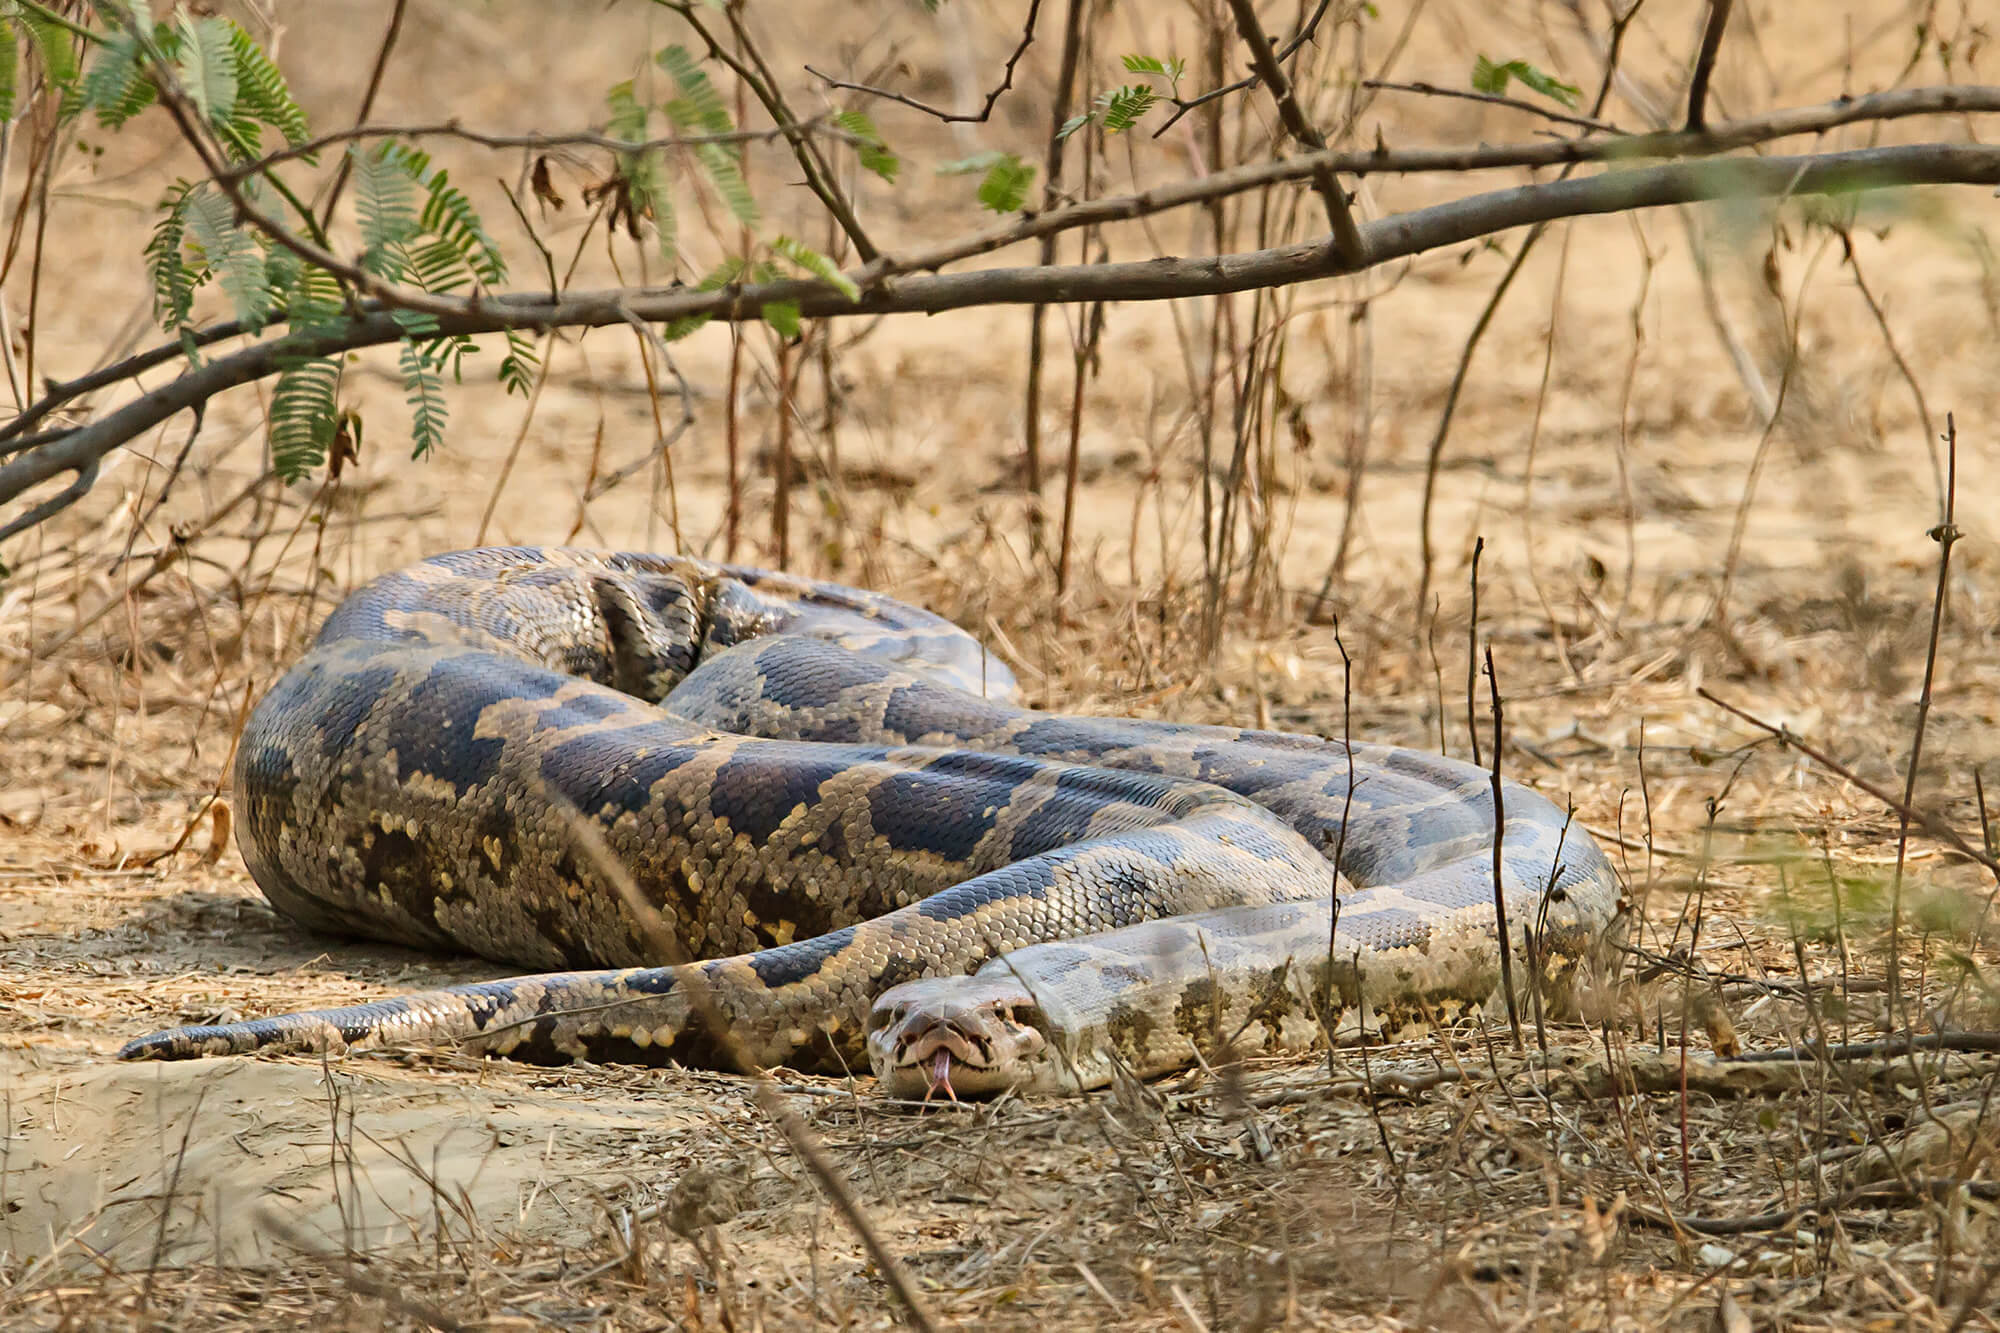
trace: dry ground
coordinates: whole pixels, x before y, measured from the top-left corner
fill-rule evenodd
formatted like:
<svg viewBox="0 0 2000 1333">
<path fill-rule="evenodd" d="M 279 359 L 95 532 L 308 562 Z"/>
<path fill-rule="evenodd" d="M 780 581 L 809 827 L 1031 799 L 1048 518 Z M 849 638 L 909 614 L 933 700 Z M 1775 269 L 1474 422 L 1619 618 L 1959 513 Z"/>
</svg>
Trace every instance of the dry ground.
<svg viewBox="0 0 2000 1333">
<path fill-rule="evenodd" d="M 1975 774 L 1994 779 L 2000 418 L 1993 200 L 1969 189 L 1872 207 L 1843 246 L 1793 211 L 1599 218 L 1551 234 L 1525 269 L 1476 358 L 1439 478 L 1436 630 L 1418 634 L 1416 527 L 1425 456 L 1458 351 L 1519 238 L 1297 293 L 1282 335 L 1280 423 L 1253 452 L 1244 513 L 1270 555 L 1203 652 L 1199 451 L 1184 353 L 1215 307 L 1115 307 L 1082 408 L 1076 578 L 1060 599 L 1011 472 L 1021 439 L 1026 312 L 977 312 L 840 329 L 833 424 L 816 368 L 803 372 L 791 562 L 948 611 L 1015 660 L 1037 706 L 1341 731 L 1343 672 L 1329 612 L 1352 659 L 1354 734 L 1464 754 L 1469 555 L 1482 536 L 1480 617 L 1509 700 L 1506 765 L 1611 839 L 1640 917 L 1630 940 L 1672 966 L 1632 958 L 1593 1027 L 1548 1024 L 1566 1059 L 1658 1073 L 1730 1020 L 1748 1046 L 1881 1032 L 1897 820 L 1879 804 L 1698 698 L 1700 686 L 1811 736 L 1869 779 L 1901 788 L 1936 583 L 1938 490 L 1924 417 L 1867 298 L 1877 301 L 1935 428 L 1957 415 L 1959 526 L 1918 793 L 1976 837 Z M 898 1312 L 854 1235 L 737 1079 L 699 1073 L 507 1067 L 434 1052 L 124 1067 L 107 1058 L 128 1037 L 176 1022 L 334 1003 L 498 974 L 493 965 L 307 936 L 263 905 L 212 810 L 238 720 L 334 599 L 377 570 L 481 539 L 720 551 L 729 337 L 713 328 L 676 347 L 698 419 L 670 459 L 595 497 L 588 480 L 646 455 L 656 427 L 644 369 L 628 332 L 562 340 L 533 417 L 481 374 L 456 391 L 446 455 L 410 463 L 387 361 L 361 358 L 346 391 L 369 423 L 362 460 L 336 487 L 261 485 L 263 405 L 249 392 L 216 403 L 165 508 L 147 512 L 185 425 L 116 458 L 86 506 L 13 545 L 0 595 L 0 1318 L 10 1326 L 778 1327 L 893 1324 Z M 1880 1176 L 1992 1179 L 1991 1065 L 1798 1066 L 1793 1095 L 1600 1094 L 1522 1071 L 1499 1032 L 1445 1038 L 1068 1101 L 920 1110 L 881 1101 L 866 1081 L 791 1079 L 783 1087 L 940 1319 L 973 1327 L 1710 1327 L 1993 1327 L 1994 1205 L 1973 1191 L 1773 1218 L 1721 1237 L 1647 1223 L 1641 1212 L 1720 1220 L 1783 1212 Z M 674 39 L 671 16 L 620 8 L 416 3 L 377 118 L 542 129 L 586 124 L 637 52 Z M 146 121 L 58 175 L 39 318 L 38 372 L 70 376 L 145 335 L 145 210 L 186 160 Z M 1725 56 L 1719 94 L 1736 113 L 1896 79 L 1925 12 L 1977 75 L 1956 8 L 1853 3 L 1814 13 L 1755 3 Z M 870 67 L 898 39 L 903 87 L 950 100 L 991 79 L 1018 19 L 1009 5 L 866 17 L 814 3 L 770 34 L 803 103 L 803 59 Z M 1918 1028 L 1992 1028 L 1988 879 L 1918 839 L 1902 884 L 1905 979 Z M 1393 72 L 1461 87 L 1476 50 L 1598 77 L 1557 6 L 1429 5 Z M 281 57 L 319 125 L 350 118 L 387 4 L 286 7 Z M 925 165 L 984 146 L 1032 148 L 1046 129 L 1050 53 L 1038 46 L 995 123 L 958 134 L 877 108 L 897 145 Z M 761 333 L 744 339 L 745 559 L 772 559 L 773 353 Z M 1355 131 L 1401 143 L 1515 139 L 1542 127 L 1508 112 L 1385 95 Z M 956 232 L 970 184 L 917 168 L 864 202 L 894 244 Z M 1102 49 L 1194 50 L 1192 10 L 1163 2 L 1108 10 Z M 1699 15 L 1685 3 L 1649 14 L 1632 47 L 1640 77 L 1675 68 Z M 1059 316 L 1043 421 L 1053 459 L 1067 449 L 1069 315 Z M 489 179 L 520 164 L 447 152 L 510 247 L 526 248 Z M 1120 254 L 1199 248 L 1196 222 L 1177 214 L 1113 238 Z M 1723 340 L 1727 332 L 1785 404 L 1768 437 Z M 1410 207 L 1465 183 L 1373 181 L 1370 208 Z M 546 231 L 565 256 L 581 234 L 575 172 Z M 1139 145 L 1141 172 L 1186 171 L 1192 139 Z M 783 162 L 759 158 L 773 211 L 796 211 Z M 1370 27 L 1372 69 L 1406 14 Z M 614 280 L 593 242 L 578 281 Z M 1344 570 L 1316 600 L 1351 517 Z M 1713 268 L 1719 315 L 1705 301 L 1696 252 Z M 1909 82 L 1944 77 L 1930 47 Z M 1103 188 L 1130 181 L 1121 143 Z M 17 329 L 27 287 L 5 289 Z"/>
</svg>

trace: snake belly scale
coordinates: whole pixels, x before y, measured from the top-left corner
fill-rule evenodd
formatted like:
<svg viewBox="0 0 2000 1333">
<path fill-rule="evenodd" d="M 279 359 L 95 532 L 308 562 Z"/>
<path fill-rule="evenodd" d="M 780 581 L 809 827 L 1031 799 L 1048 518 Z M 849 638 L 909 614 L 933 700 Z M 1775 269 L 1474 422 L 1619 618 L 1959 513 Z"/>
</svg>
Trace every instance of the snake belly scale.
<svg viewBox="0 0 2000 1333">
<path fill-rule="evenodd" d="M 495 547 L 440 556 L 370 582 L 335 609 L 305 657 L 279 679 L 246 721 L 234 773 L 240 843 L 252 875 L 277 910 L 316 930 L 478 955 L 546 971 L 353 1006 L 161 1032 L 128 1043 L 127 1059 L 448 1041 L 510 1058 L 716 1065 L 732 1057 L 837 1072 L 866 1062 L 871 1005 L 900 983 L 946 984 L 1004 956 L 1192 915 L 1229 934 L 1228 912 L 1277 909 L 1293 933 L 1339 904 L 1334 950 L 1352 985 L 1323 974 L 1315 1005 L 1374 1010 L 1480 1003 L 1492 989 L 1492 801 L 1488 774 L 1437 755 L 1281 733 L 1039 713 L 1017 707 L 1011 673 L 950 622 L 878 594 L 683 557 Z M 1584 955 L 1616 907 L 1617 880 L 1597 848 L 1540 795 L 1509 785 L 1502 855 L 1510 907 L 1539 930 L 1550 975 Z M 1145 969 L 1146 936 L 1121 935 L 1129 960 L 1089 970 L 1099 1012 L 1144 989 L 1117 979 Z M 893 1069 L 966 1062 L 966 1042 L 932 1037 L 886 1058 Z M 1470 940 L 1433 955 L 1428 946 L 1483 908 Z M 716 1010 L 735 1036 L 726 1050 L 708 1030 Z M 1141 1064 L 1172 1059 L 1149 1037 Z"/>
</svg>

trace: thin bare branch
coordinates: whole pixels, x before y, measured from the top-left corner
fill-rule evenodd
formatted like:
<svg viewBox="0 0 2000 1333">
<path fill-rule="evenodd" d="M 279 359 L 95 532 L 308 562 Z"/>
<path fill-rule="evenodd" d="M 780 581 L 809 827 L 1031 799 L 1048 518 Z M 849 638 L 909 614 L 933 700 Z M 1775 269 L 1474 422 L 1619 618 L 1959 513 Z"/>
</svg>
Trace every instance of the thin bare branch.
<svg viewBox="0 0 2000 1333">
<path fill-rule="evenodd" d="M 1600 139 L 1555 139 L 1526 144 L 1407 150 L 1340 150 L 1237 167 L 1138 193 L 1083 201 L 899 257 L 885 257 L 856 277 L 865 285 L 888 274 L 927 271 L 1024 241 L 1101 223 L 1134 219 L 1259 189 L 1270 184 L 1309 178 L 1316 162 L 1339 174 L 1405 174 L 1551 166 L 1592 162 L 1701 157 L 1796 134 L 1815 133 L 1850 122 L 1962 111 L 2000 111 L 2000 87 L 1979 89 L 1944 87 L 1875 95 L 1743 120 L 1698 136 L 1675 132 Z M 1868 114 L 1854 114 L 1866 103 Z"/>
<path fill-rule="evenodd" d="M 1045 517 L 1041 505 L 1041 408 L 1046 311 L 1039 305 L 1030 310 L 1028 347 L 1024 386 L 1022 484 L 1029 498 L 1028 521 L 1031 549 L 1040 552 Z M 1043 191 L 1044 208 L 1052 208 L 1059 197 L 1067 138 L 1063 132 L 1075 90 L 1086 0 L 1069 0 L 1044 158 Z M 1045 266 L 1055 264 L 1056 232 L 1042 235 L 1037 262 Z"/>
<path fill-rule="evenodd" d="M 1253 67 L 1271 93 L 1288 134 L 1299 143 L 1318 153 L 1327 150 L 1324 137 L 1305 115 L 1256 16 L 1253 0 L 1229 0 L 1241 38 L 1250 50 Z M 1323 165 L 1315 168 L 1310 178 L 1326 209 L 1336 252 L 1349 265 L 1360 267 L 1366 253 L 1345 193 L 1331 170 Z"/>
<path fill-rule="evenodd" d="M 219 183 L 242 180 L 286 162 L 314 156 L 329 147 L 345 143 L 376 140 L 447 137 L 489 148 L 537 150 L 578 147 L 628 153 L 770 142 L 788 137 L 788 127 L 770 127 L 688 135 L 673 135 L 634 141 L 592 131 L 547 134 L 488 132 L 468 128 L 455 119 L 440 122 L 359 124 L 347 129 L 328 132 L 272 152 L 224 172 L 217 177 Z M 832 124 L 827 116 L 815 116 L 794 128 L 843 142 L 860 143 L 859 138 Z"/>
<path fill-rule="evenodd" d="M 1952 549 L 1962 534 L 1955 524 L 1957 444 L 1954 414 L 1946 413 L 1946 472 L 1942 519 L 1928 534 L 1941 547 L 1923 674 L 1906 771 L 1891 891 L 1888 951 L 1888 975 L 1891 1024 L 1901 1000 L 1900 941 L 1904 883 L 1911 817 L 1908 811 L 1913 806 L 1933 697 L 1940 636 L 1946 610 Z"/>
<path fill-rule="evenodd" d="M 1191 98 L 1171 98 L 1175 111 L 1152 135 L 1160 138 L 1182 118 L 1195 109 L 1235 93 L 1256 87 L 1260 81 L 1257 74 L 1252 75 Z M 1314 11 L 1287 42 L 1276 52 L 1276 59 L 1281 64 L 1285 63 L 1308 41 L 1312 39 L 1321 20 L 1331 5 L 1331 0 L 1320 0 Z"/>
<path fill-rule="evenodd" d="M 1614 123 L 1591 116 L 1579 115 L 1511 96 L 1466 89 L 1445 88 L 1423 81 L 1401 82 L 1377 79 L 1362 80 L 1361 86 L 1372 90 L 1405 92 L 1422 95 L 1468 100 L 1502 106 L 1534 115 L 1553 122 L 1576 126 L 1596 132 L 1620 135 L 1627 133 Z"/>
<path fill-rule="evenodd" d="M 706 28 L 691 4 L 669 4 L 703 40 L 709 56 L 731 69 L 758 100 L 790 146 L 810 188 L 844 232 L 864 262 L 875 258 L 879 253 L 833 179 L 832 173 L 779 91 L 773 73 L 750 38 L 738 6 L 729 6 L 724 12 L 742 55 L 725 48 Z"/>
<path fill-rule="evenodd" d="M 1888 1181 L 1851 1188 L 1825 1198 L 1779 1211 L 1738 1218 L 1709 1218 L 1660 1212 L 1636 1205 L 1629 1206 L 1626 1214 L 1631 1220 L 1661 1229 L 1685 1231 L 1712 1236 L 1740 1235 L 1791 1228 L 1805 1219 L 1856 1207 L 1890 1207 L 1925 1200 L 1943 1201 L 1962 1191 L 1969 1196 L 1983 1200 L 2000 1199 L 2000 1183 L 1952 1178 L 1921 1178 L 1908 1183 Z"/>
<path fill-rule="evenodd" d="M 379 45 L 365 92 L 356 115 L 357 123 L 365 123 L 372 111 L 379 93 L 389 58 L 398 40 L 407 10 L 407 0 L 395 0 L 388 25 Z M 319 222 L 322 231 L 331 224 L 332 218 L 351 171 L 352 159 L 343 156 L 321 208 Z"/>
<path fill-rule="evenodd" d="M 1709 12 L 1689 86 L 1686 131 L 1693 133 L 1703 132 L 1705 125 L 1705 109 L 1711 77 L 1723 34 L 1732 6 L 1732 0 L 1710 0 Z"/>
<path fill-rule="evenodd" d="M 840 80 L 806 64 L 805 69 L 835 89 L 857 92 L 889 100 L 922 112 L 946 123 L 983 123 L 988 120 L 999 98 L 1011 89 L 1017 65 L 1032 42 L 1042 0 L 1030 0 L 1021 38 L 1005 63 L 1002 81 L 987 94 L 978 113 L 960 113 L 948 112 L 902 94 L 864 84 Z"/>
<path fill-rule="evenodd" d="M 1611 160 L 1698 156 L 1852 123 L 1936 114 L 2000 111 L 2000 87 L 1944 86 L 1877 94 L 1735 121 L 1700 136 L 1671 132 L 1592 140 L 1553 140 L 1530 144 L 1409 150 L 1344 151 L 1257 163 L 1134 194 L 1083 201 L 898 257 L 883 256 L 853 275 L 864 288 L 895 274 L 925 272 L 1026 241 L 1103 223 L 1133 220 L 1307 176 L 1316 157 L 1343 174 L 1406 174 L 1532 167 Z M 546 135 L 483 134 L 448 122 L 427 126 L 374 126 L 339 132 L 260 159 L 262 167 L 348 139 L 393 135 L 451 135 L 495 147 L 550 147 L 574 144 L 625 151 L 782 137 L 781 128 L 631 142 L 598 134 Z M 0 442 L 15 437 L 62 402 L 174 358 L 181 348 L 175 341 L 103 370 L 50 388 L 49 395 L 0 430 Z M 192 335 L 204 346 L 244 331 L 230 322 Z M 219 184 L 251 174 L 248 167 L 228 170 L 217 177 Z"/>
<path fill-rule="evenodd" d="M 1782 725 L 1768 722 L 1724 700 L 1701 686 L 1696 692 L 1701 697 L 1801 753 L 1881 803 L 1897 816 L 1908 818 L 1938 840 L 2000 878 L 2000 859 L 1969 840 L 1933 811 L 1906 803 L 1882 787 L 1862 777 L 1852 769 Z"/>
</svg>

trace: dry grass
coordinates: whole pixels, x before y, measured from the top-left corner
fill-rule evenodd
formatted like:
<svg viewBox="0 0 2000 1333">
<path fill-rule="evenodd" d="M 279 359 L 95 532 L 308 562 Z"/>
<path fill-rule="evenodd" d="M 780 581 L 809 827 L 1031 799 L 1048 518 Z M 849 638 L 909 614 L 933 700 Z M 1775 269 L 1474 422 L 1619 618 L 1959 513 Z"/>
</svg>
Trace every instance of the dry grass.
<svg viewBox="0 0 2000 1333">
<path fill-rule="evenodd" d="M 1863 215 L 1849 265 L 1837 237 L 1798 215 L 1600 218 L 1546 238 L 1480 348 L 1438 475 L 1436 616 L 1415 605 L 1417 496 L 1452 363 L 1508 256 L 1482 250 L 1234 306 L 1206 359 L 1214 303 L 1111 309 L 1077 425 L 1079 489 L 1071 584 L 1059 598 L 1016 477 L 1027 316 L 1001 311 L 835 329 L 831 403 L 814 354 L 798 372 L 791 563 L 948 611 L 1015 660 L 1037 706 L 1341 731 L 1343 677 L 1331 619 L 1353 659 L 1353 734 L 1465 754 L 1469 553 L 1482 535 L 1480 621 L 1508 697 L 1507 766 L 1610 840 L 1638 912 L 1623 977 L 1593 997 L 1592 1023 L 1546 1022 L 1562 1076 L 1513 1055 L 1499 1030 L 1233 1070 L 1076 1101 L 921 1109 L 882 1102 L 865 1082 L 788 1078 L 783 1085 L 941 1321 L 980 1327 L 1724 1327 L 1994 1327 L 1994 1063 L 1979 1053 L 1796 1064 L 1777 1096 L 1705 1088 L 1699 1062 L 1717 1041 L 1764 1049 L 1896 1031 L 1884 987 L 1899 825 L 1877 802 L 1701 701 L 1701 687 L 1815 738 L 1867 779 L 1901 790 L 1930 625 L 1938 497 L 1925 424 L 1856 278 L 1864 278 L 1935 419 L 1958 418 L 1960 527 L 1917 794 L 1977 838 L 1973 777 L 1998 778 L 1993 532 L 2000 529 L 2000 320 L 1984 199 L 1964 191 Z M 647 453 L 656 426 L 630 334 L 565 341 L 496 502 L 525 408 L 484 381 L 456 390 L 450 453 L 426 464 L 399 457 L 397 390 L 369 357 L 348 378 L 368 449 L 337 487 L 261 483 L 261 406 L 251 394 L 217 402 L 171 496 L 152 508 L 185 427 L 121 456 L 85 506 L 13 547 L 0 597 L 0 1101 L 0 1319 L 15 1327 L 884 1327 L 899 1313 L 851 1233 L 737 1079 L 694 1073 L 485 1065 L 442 1053 L 125 1068 L 106 1059 L 125 1037 L 192 1017 L 269 1012 L 493 975 L 491 966 L 307 937 L 262 905 L 212 807 L 239 718 L 338 595 L 381 568 L 486 538 L 720 551 L 729 334 L 714 328 L 675 348 L 698 421 L 672 459 L 590 499 L 587 482 Z M 514 127 L 583 124 L 629 52 L 670 39 L 668 20 L 621 9 L 551 18 L 423 3 L 385 92 L 384 116 Z M 142 307 L 141 210 L 179 164 L 142 125 L 61 176 L 39 355 L 59 375 L 92 365 Z M 1919 838 L 1901 879 L 1902 986 L 1917 1031 L 1993 1028 L 1991 877 Z M 1851 53 L 1838 24 L 1761 10 L 1724 53 L 1716 93 L 1730 110 L 1815 100 L 1896 76 L 1913 18 Z M 1594 70 L 1570 39 L 1470 4 L 1429 7 L 1394 73 L 1457 83 L 1475 50 Z M 319 124 L 343 119 L 386 5 L 289 11 L 288 60 Z M 744 336 L 742 559 L 770 558 L 777 374 L 768 337 Z M 1038 141 L 1050 76 L 1038 47 L 996 124 L 968 136 L 882 117 L 914 159 Z M 1532 128 L 1491 109 L 1404 99 L 1378 102 L 1355 132 L 1403 142 L 1515 138 Z M 965 182 L 920 173 L 866 205 L 898 242 L 947 234 Z M 1069 438 L 1070 313 L 1051 312 L 1043 510 L 1053 540 Z M 1768 433 L 1707 312 L 1691 246 L 1713 268 L 1725 324 L 1785 406 Z M 1648 11 L 1632 60 L 1641 81 L 1665 77 L 1700 16 L 1687 4 Z M 1133 11 L 1193 49 L 1187 10 L 1137 5 L 1105 19 L 1104 49 L 1152 47 Z M 1234 245 L 1312 226 L 1309 193 L 1223 219 Z M 1216 585 L 1201 542 L 1204 484 L 1232 505 L 1237 562 Z M 955 43 L 917 36 L 903 87 L 952 99 Z M 1201 248 L 1207 222 L 1174 215 L 1111 239 L 1128 253 Z M 1008 48 L 1012 11 L 950 6 L 974 60 Z M 820 46 L 774 33 L 786 69 L 867 34 L 830 10 Z M 1704 1235 L 1661 1218 L 1764 1219 L 1740 1234 Z M 1397 207 L 1455 186 L 1371 181 Z M 1194 141 L 1170 137 L 1153 171 L 1182 171 Z M 592 244 L 580 282 L 612 279 Z M 1891 15 L 1855 13 L 1856 42 Z M 549 232 L 577 244 L 575 209 Z"/>
</svg>

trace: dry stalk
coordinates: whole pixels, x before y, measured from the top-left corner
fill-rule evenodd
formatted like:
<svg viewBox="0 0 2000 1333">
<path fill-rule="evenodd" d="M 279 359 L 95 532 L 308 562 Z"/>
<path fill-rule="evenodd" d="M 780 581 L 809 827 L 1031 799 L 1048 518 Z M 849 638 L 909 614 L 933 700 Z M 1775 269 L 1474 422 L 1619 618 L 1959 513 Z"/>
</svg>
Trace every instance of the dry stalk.
<svg viewBox="0 0 2000 1333">
<path fill-rule="evenodd" d="M 1503 725 L 1504 708 L 1491 649 L 1488 645 L 1484 655 L 1484 667 L 1489 689 L 1493 750 L 1491 788 L 1493 807 L 1493 834 L 1492 863 L 1493 897 L 1496 922 L 1495 940 L 1500 962 L 1501 982 L 1514 1049 L 1518 1054 L 1523 1048 L 1523 1038 L 1512 974 L 1512 955 L 1503 872 L 1505 809 L 1501 764 L 1504 747 Z"/>
<path fill-rule="evenodd" d="M 1932 698 L 1940 636 L 1946 607 L 1951 552 L 1955 542 L 1963 535 L 1955 525 L 1957 445 L 1954 414 L 1946 412 L 1946 470 L 1942 520 L 1927 533 L 1940 547 L 1938 570 L 1927 640 L 1925 665 L 1908 760 L 1899 820 L 1896 858 L 1892 881 L 1888 967 L 1890 1015 L 1893 1023 L 1899 1006 L 1903 1008 L 1906 1030 L 1915 1022 L 1902 1003 L 1900 952 L 1904 873 L 1911 817 Z"/>
<path fill-rule="evenodd" d="M 939 1326 L 905 1267 L 885 1242 L 812 1131 L 785 1102 L 770 1074 L 750 1058 L 714 999 L 699 968 L 692 965 L 684 945 L 652 905 L 595 827 L 572 809 L 568 824 L 571 833 L 600 874 L 610 883 L 646 935 L 654 954 L 686 969 L 680 983 L 685 988 L 693 1010 L 728 1061 L 749 1078 L 756 1104 L 775 1124 L 861 1242 L 900 1301 L 907 1321 L 922 1333 L 930 1333 Z"/>
</svg>

